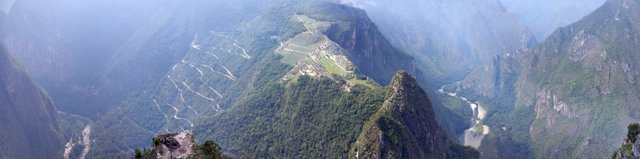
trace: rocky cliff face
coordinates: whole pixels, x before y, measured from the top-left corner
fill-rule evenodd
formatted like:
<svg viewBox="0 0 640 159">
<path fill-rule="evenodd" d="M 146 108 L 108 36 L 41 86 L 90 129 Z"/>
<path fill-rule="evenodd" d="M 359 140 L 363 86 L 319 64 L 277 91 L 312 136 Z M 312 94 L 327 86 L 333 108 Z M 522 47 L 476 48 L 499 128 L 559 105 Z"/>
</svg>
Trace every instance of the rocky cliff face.
<svg viewBox="0 0 640 159">
<path fill-rule="evenodd" d="M 214 159 L 228 159 L 229 157 L 225 156 L 221 151 L 220 146 L 212 141 L 206 141 L 200 145 L 195 142 L 193 135 L 189 132 L 181 132 L 177 133 L 173 133 L 163 134 L 155 136 L 152 140 L 153 144 L 154 144 L 152 149 L 142 149 L 144 150 L 137 149 L 135 153 L 134 158 L 139 159 L 170 159 L 179 158 Z"/>
<path fill-rule="evenodd" d="M 337 43 L 348 51 L 349 60 L 353 62 L 357 67 L 360 73 L 372 77 L 377 83 L 389 83 L 395 72 L 399 70 L 404 70 L 413 74 L 417 78 L 424 78 L 424 74 L 420 69 L 414 58 L 409 56 L 408 52 L 403 52 L 392 45 L 380 31 L 378 27 L 372 22 L 367 14 L 364 10 L 354 9 L 341 9 L 349 6 L 334 4 L 324 4 L 327 10 L 342 10 L 346 12 L 340 13 L 344 21 L 347 21 L 352 24 L 347 28 L 341 27 L 337 25 L 330 28 L 326 33 L 329 38 Z"/>
<path fill-rule="evenodd" d="M 398 1 L 368 0 L 345 0 L 341 2 L 361 8 L 367 11 L 372 20 L 393 45 L 413 56 L 417 60 L 419 68 L 423 70 L 430 80 L 430 84 L 438 87 L 451 81 L 461 79 L 471 71 L 477 69 L 478 74 L 485 73 L 489 66 L 483 65 L 490 62 L 493 56 L 523 48 L 534 46 L 537 42 L 532 33 L 516 16 L 507 12 L 498 0 L 476 1 L 471 0 L 453 1 L 434 0 L 426 1 Z"/>
<path fill-rule="evenodd" d="M 639 74 L 636 67 L 640 65 L 636 51 L 640 48 L 638 41 L 640 34 L 639 11 L 640 3 L 636 0 L 610 0 L 594 12 L 576 23 L 557 30 L 544 42 L 532 49 L 527 49 L 501 56 L 496 64 L 497 68 L 501 68 L 495 77 L 498 82 L 494 85 L 504 88 L 491 100 L 494 104 L 490 110 L 497 111 L 488 119 L 494 123 L 493 127 L 505 127 L 504 135 L 532 145 L 530 149 L 536 157 L 548 157 L 571 158 L 592 157 L 605 158 L 619 143 L 609 139 L 622 137 L 617 132 L 622 131 L 625 123 L 639 119 L 640 115 L 640 100 L 637 96 L 639 92 L 637 79 Z M 516 123 L 508 122 L 516 120 L 521 121 Z"/>
<path fill-rule="evenodd" d="M 438 125 L 434 113 L 433 109 L 424 91 L 420 89 L 415 79 L 405 72 L 397 72 L 391 83 L 389 92 L 383 105 L 380 109 L 365 125 L 358 139 L 354 145 L 350 157 L 357 158 L 479 158 L 479 153 L 471 148 L 461 146 L 449 139 Z"/>
</svg>

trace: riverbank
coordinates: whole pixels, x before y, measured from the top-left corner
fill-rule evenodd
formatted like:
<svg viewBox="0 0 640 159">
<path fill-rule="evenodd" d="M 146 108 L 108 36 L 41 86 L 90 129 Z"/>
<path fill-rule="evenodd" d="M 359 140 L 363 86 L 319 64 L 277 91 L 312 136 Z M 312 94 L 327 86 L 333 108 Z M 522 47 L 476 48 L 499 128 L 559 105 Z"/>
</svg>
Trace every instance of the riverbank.
<svg viewBox="0 0 640 159">
<path fill-rule="evenodd" d="M 477 101 L 472 102 L 465 97 L 460 96 L 454 92 L 445 92 L 443 88 L 441 88 L 437 91 L 440 93 L 446 94 L 450 96 L 458 98 L 466 102 L 469 106 L 469 107 L 473 112 L 472 122 L 473 124 L 472 126 L 464 131 L 463 140 L 464 145 L 473 147 L 477 149 L 481 145 L 482 141 L 486 135 L 490 133 L 490 126 L 484 125 L 483 121 L 486 116 L 487 112 L 485 108 L 480 105 Z"/>
</svg>

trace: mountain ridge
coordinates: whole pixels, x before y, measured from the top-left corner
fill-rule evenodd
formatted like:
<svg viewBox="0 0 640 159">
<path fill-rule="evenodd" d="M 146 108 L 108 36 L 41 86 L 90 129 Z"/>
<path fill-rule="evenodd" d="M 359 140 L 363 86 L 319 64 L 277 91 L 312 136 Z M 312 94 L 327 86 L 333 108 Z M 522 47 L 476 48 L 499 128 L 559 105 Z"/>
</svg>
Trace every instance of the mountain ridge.
<svg viewBox="0 0 640 159">
<path fill-rule="evenodd" d="M 389 87 L 390 91 L 386 97 L 385 101 L 380 109 L 371 118 L 365 125 L 360 135 L 356 141 L 351 151 L 351 157 L 378 158 L 479 158 L 480 154 L 472 148 L 459 145 L 446 137 L 446 133 L 439 127 L 433 110 L 425 92 L 420 88 L 415 79 L 405 72 L 399 71 L 395 75 Z"/>
</svg>

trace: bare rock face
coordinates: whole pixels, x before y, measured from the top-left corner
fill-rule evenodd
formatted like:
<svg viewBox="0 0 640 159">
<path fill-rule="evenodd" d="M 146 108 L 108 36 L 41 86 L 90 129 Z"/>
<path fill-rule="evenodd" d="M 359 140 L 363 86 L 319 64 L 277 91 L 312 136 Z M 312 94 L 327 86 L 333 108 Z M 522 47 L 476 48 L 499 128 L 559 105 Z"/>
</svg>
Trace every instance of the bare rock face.
<svg viewBox="0 0 640 159">
<path fill-rule="evenodd" d="M 570 60 L 574 62 L 578 62 L 583 60 L 586 56 L 593 54 L 597 54 L 602 51 L 602 46 L 598 40 L 595 36 L 584 33 L 584 30 L 583 30 L 575 36 L 573 42 L 571 43 L 571 47 L 569 59 Z"/>
<path fill-rule="evenodd" d="M 196 145 L 193 136 L 188 132 L 179 132 L 181 133 L 176 133 L 160 135 L 154 138 L 155 150 L 155 158 L 160 159 L 186 158 L 191 157 L 189 156 L 194 156 L 193 147 Z"/>
</svg>

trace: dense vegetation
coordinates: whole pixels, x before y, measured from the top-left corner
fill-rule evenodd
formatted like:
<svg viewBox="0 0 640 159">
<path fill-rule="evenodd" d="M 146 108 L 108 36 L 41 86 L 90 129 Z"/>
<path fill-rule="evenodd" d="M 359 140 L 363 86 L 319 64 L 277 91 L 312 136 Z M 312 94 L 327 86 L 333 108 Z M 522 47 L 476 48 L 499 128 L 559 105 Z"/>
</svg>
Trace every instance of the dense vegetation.
<svg viewBox="0 0 640 159">
<path fill-rule="evenodd" d="M 614 159 L 636 159 L 640 157 L 638 153 L 640 148 L 639 142 L 637 142 L 637 138 L 640 137 L 640 124 L 638 123 L 632 123 L 634 124 L 629 124 L 626 137 L 623 144 L 617 149 L 613 152 L 611 158 Z"/>
<path fill-rule="evenodd" d="M 219 116 L 209 119 L 212 123 L 199 127 L 195 132 L 204 134 L 224 145 L 225 150 L 241 158 L 298 158 L 302 157 L 319 158 L 344 158 L 349 150 L 349 145 L 355 141 L 355 137 L 360 131 L 363 124 L 380 106 L 385 92 L 383 88 L 373 88 L 357 85 L 348 92 L 344 91 L 341 85 L 330 79 L 316 79 L 306 76 L 302 76 L 296 81 L 287 86 L 275 83 L 280 76 L 268 76 L 272 73 L 263 73 L 255 77 L 262 79 L 272 79 L 267 84 L 255 83 L 261 86 L 258 90 L 252 91 L 242 100 L 238 106 Z"/>
<path fill-rule="evenodd" d="M 638 134 L 640 134 L 640 124 L 638 123 L 633 123 L 635 124 L 631 124 L 628 126 L 627 139 L 628 140 L 632 143 L 635 143 L 637 139 Z"/>
</svg>

